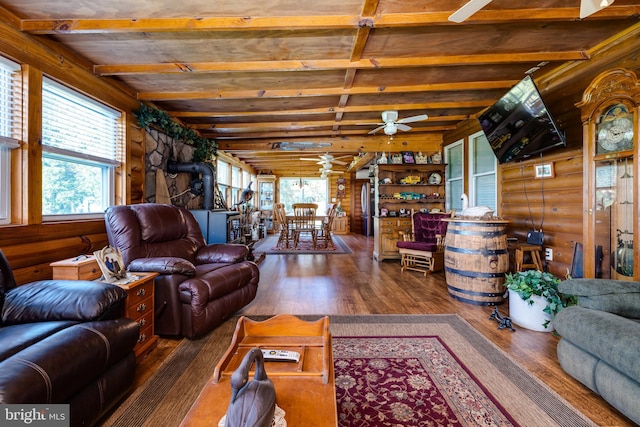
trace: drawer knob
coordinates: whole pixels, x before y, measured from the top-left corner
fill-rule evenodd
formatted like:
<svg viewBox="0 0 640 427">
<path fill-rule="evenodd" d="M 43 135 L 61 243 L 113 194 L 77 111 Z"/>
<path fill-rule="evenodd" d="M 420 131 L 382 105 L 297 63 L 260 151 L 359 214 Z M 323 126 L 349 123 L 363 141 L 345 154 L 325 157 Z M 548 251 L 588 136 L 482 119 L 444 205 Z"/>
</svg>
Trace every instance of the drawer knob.
<svg viewBox="0 0 640 427">
<path fill-rule="evenodd" d="M 146 319 L 142 318 L 144 319 L 142 319 L 137 323 L 139 323 L 139 327 L 142 328 L 146 325 Z"/>
<path fill-rule="evenodd" d="M 146 295 L 146 291 L 143 287 L 143 289 L 139 289 L 136 293 L 137 296 L 140 297 L 144 296 Z"/>
<path fill-rule="evenodd" d="M 140 313 L 140 312 L 144 312 L 145 311 L 147 307 L 146 308 L 146 304 L 143 303 L 138 306 L 136 310 Z"/>
<path fill-rule="evenodd" d="M 139 336 L 138 343 L 142 343 L 142 342 L 146 341 L 146 334 L 142 334 L 140 335 Z"/>
</svg>

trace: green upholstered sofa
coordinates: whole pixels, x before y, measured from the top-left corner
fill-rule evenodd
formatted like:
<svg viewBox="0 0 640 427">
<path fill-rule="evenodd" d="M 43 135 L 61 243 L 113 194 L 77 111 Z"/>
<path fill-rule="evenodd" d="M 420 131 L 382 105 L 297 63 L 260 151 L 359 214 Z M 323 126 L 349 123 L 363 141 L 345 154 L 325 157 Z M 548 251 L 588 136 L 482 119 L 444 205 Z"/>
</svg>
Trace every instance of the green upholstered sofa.
<svg viewBox="0 0 640 427">
<path fill-rule="evenodd" d="M 640 343 L 640 283 L 615 280 L 595 279 L 571 279 L 560 283 L 559 290 L 564 293 L 578 296 L 578 304 L 564 309 L 555 317 L 553 323 L 556 330 L 562 337 L 557 346 L 557 353 L 560 364 L 566 372 L 600 395 L 614 407 L 634 422 L 640 424 Z"/>
</svg>

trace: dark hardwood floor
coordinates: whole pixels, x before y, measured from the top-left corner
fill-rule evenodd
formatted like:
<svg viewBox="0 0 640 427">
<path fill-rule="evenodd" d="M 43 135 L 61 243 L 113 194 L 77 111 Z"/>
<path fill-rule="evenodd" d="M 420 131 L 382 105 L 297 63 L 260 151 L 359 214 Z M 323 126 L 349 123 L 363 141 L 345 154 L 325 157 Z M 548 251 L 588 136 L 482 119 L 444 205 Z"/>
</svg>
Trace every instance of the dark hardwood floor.
<svg viewBox="0 0 640 427">
<path fill-rule="evenodd" d="M 631 422 L 594 393 L 563 372 L 557 360 L 556 347 L 559 337 L 549 333 L 536 332 L 515 326 L 518 331 L 498 330 L 498 324 L 489 318 L 493 308 L 471 305 L 454 300 L 448 294 L 443 272 L 426 277 L 416 272 L 400 272 L 399 261 L 387 260 L 379 263 L 372 260 L 373 238 L 354 234 L 341 236 L 354 253 L 349 255 L 267 255 L 260 265 L 261 276 L 258 294 L 254 301 L 238 313 L 247 315 L 302 314 L 415 314 L 458 313 L 485 336 L 600 426 L 635 426 Z M 178 339 L 160 339 L 158 347 L 139 365 L 136 383 L 141 384 L 179 343 Z M 508 314 L 508 306 L 499 307 L 503 314 Z"/>
</svg>

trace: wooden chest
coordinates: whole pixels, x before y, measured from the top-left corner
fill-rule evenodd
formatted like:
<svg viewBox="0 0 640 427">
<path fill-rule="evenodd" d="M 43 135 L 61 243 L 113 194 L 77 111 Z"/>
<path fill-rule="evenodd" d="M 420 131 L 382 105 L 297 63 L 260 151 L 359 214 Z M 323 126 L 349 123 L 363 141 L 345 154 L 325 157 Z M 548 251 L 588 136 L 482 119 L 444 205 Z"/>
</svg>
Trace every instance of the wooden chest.
<svg viewBox="0 0 640 427">
<path fill-rule="evenodd" d="M 94 280 L 99 278 L 102 276 L 101 271 L 95 258 L 93 255 L 82 255 L 77 257 L 55 262 L 50 264 L 53 269 L 53 279 L 60 280 Z"/>
</svg>

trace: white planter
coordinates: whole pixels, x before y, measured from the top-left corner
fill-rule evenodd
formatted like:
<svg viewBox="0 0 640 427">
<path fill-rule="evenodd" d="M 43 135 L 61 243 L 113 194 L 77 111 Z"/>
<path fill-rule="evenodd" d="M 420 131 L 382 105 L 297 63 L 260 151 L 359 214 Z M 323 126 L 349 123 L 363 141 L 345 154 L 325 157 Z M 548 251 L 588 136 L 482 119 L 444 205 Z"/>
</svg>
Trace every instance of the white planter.
<svg viewBox="0 0 640 427">
<path fill-rule="evenodd" d="M 541 297 L 534 295 L 531 297 L 534 302 L 531 306 L 528 301 L 524 301 L 516 292 L 509 290 L 509 316 L 512 322 L 520 326 L 531 330 L 543 332 L 552 332 L 554 329 L 551 322 L 544 329 L 543 324 L 552 318 L 551 316 L 543 311 L 547 304 L 546 300 Z"/>
</svg>

